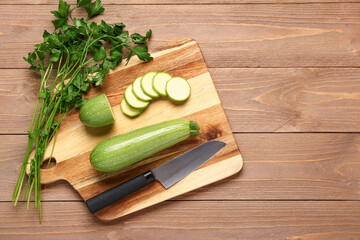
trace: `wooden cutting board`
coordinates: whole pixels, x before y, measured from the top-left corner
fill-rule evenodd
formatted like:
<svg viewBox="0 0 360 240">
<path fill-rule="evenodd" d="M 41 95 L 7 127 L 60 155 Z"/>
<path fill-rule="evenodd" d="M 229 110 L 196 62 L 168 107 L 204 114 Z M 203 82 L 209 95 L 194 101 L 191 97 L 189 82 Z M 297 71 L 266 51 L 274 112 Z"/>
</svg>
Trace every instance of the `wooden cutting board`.
<svg viewBox="0 0 360 240">
<path fill-rule="evenodd" d="M 77 111 L 65 118 L 59 130 L 53 155 L 57 165 L 49 169 L 41 169 L 41 184 L 48 184 L 63 179 L 69 182 L 79 193 L 84 201 L 124 181 L 148 170 L 152 169 L 194 147 L 209 140 L 217 139 L 228 143 L 222 150 L 209 161 L 185 178 L 167 190 L 162 187 L 160 183 L 156 182 L 121 200 L 99 211 L 94 215 L 103 220 L 112 220 L 166 200 L 225 178 L 238 172 L 242 167 L 243 161 L 210 75 L 205 63 L 199 47 L 193 39 L 183 39 L 150 51 L 155 60 L 147 63 L 140 61 L 134 56 L 126 67 L 124 63 L 109 73 L 101 87 L 91 89 L 88 94 L 89 99 L 101 93 L 106 93 L 112 106 L 116 121 L 110 126 L 99 128 L 89 128 L 80 123 Z M 204 134 L 190 138 L 153 156 L 124 169 L 109 173 L 103 173 L 96 170 L 91 166 L 89 159 L 90 152 L 95 145 L 106 138 L 160 122 L 179 118 L 184 118 L 197 121 Z M 150 71 L 165 72 L 187 79 L 191 86 L 192 92 L 190 98 L 184 104 L 176 104 L 165 98 L 155 99 L 139 117 L 132 119 L 122 114 L 119 105 L 126 87 L 138 77 Z M 45 152 L 45 159 L 50 158 L 51 146 Z"/>
</svg>

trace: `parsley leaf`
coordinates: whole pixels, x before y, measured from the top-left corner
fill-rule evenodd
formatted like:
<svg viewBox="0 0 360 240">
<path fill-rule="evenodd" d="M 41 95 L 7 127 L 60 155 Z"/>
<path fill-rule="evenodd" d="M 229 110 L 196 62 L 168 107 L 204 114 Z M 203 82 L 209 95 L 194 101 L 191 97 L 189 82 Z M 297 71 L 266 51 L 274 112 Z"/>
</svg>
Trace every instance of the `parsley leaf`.
<svg viewBox="0 0 360 240">
<path fill-rule="evenodd" d="M 51 53 L 50 62 L 57 62 L 59 59 L 61 52 L 60 50 L 56 49 L 51 49 Z"/>
<path fill-rule="evenodd" d="M 67 24 L 69 8 L 71 6 L 64 1 L 60 0 L 58 7 L 58 11 L 51 11 L 57 19 L 53 21 L 52 22 L 55 28 L 56 29 L 60 28 L 64 25 Z"/>
<path fill-rule="evenodd" d="M 56 18 L 63 18 L 63 17 L 60 13 L 59 11 L 51 11 L 51 13 L 53 13 Z"/>
<path fill-rule="evenodd" d="M 92 1 L 90 0 L 77 0 L 77 7 L 81 7 L 86 5 L 90 3 Z"/>
<path fill-rule="evenodd" d="M 119 64 L 121 60 L 120 61 L 118 60 L 111 59 L 107 59 L 109 67 L 112 69 L 113 69 Z"/>
<path fill-rule="evenodd" d="M 50 97 L 50 90 L 47 88 L 43 88 L 42 91 L 39 92 L 38 96 L 43 99 L 45 99 L 49 97 Z"/>
<path fill-rule="evenodd" d="M 83 98 L 79 100 L 75 103 L 75 108 L 79 108 L 86 103 L 89 99 L 87 98 Z"/>
<path fill-rule="evenodd" d="M 132 49 L 135 54 L 137 55 L 140 60 L 147 61 L 151 61 L 153 59 L 150 55 L 146 46 L 140 46 Z"/>
<path fill-rule="evenodd" d="M 53 24 L 55 28 L 55 30 L 62 27 L 63 25 L 67 24 L 67 20 L 69 19 L 65 18 L 60 18 L 51 22 L 53 23 Z"/>
<path fill-rule="evenodd" d="M 85 8 L 88 14 L 88 18 L 86 19 L 90 19 L 90 18 L 100 14 L 104 12 L 104 9 L 100 0 L 97 0 L 93 3 L 89 3 Z"/>
<path fill-rule="evenodd" d="M 102 46 L 99 48 L 94 48 L 94 60 L 96 61 L 100 61 L 105 59 L 106 57 L 106 52 L 104 47 Z"/>
<path fill-rule="evenodd" d="M 88 36 L 90 32 L 89 29 L 89 28 L 87 24 L 84 20 L 85 19 L 78 19 L 74 18 L 74 24 L 77 28 L 79 30 L 78 33 L 80 33 L 80 34 Z"/>
<path fill-rule="evenodd" d="M 150 28 L 146 34 L 146 39 L 149 39 L 150 38 L 152 34 L 152 30 Z"/>
<path fill-rule="evenodd" d="M 110 51 L 110 56 L 111 60 L 118 60 L 122 58 L 122 54 L 121 51 L 117 50 L 118 49 L 114 49 Z"/>
<path fill-rule="evenodd" d="M 133 54 L 134 53 L 132 48 L 129 47 L 130 51 L 130 52 L 127 57 L 126 62 L 126 66 L 128 64 Z"/>
<path fill-rule="evenodd" d="M 68 12 L 70 7 L 69 3 L 68 5 L 65 1 L 60 0 L 59 4 L 58 11 L 62 17 L 67 18 L 68 16 Z"/>
<path fill-rule="evenodd" d="M 150 37 L 152 33 L 151 28 L 146 34 L 146 36 L 143 36 L 137 33 L 131 34 L 132 41 L 135 43 L 140 44 L 144 44 L 149 37 L 150 39 Z"/>
<path fill-rule="evenodd" d="M 43 33 L 43 38 L 45 44 L 47 42 L 51 34 L 46 30 L 45 29 Z"/>
</svg>

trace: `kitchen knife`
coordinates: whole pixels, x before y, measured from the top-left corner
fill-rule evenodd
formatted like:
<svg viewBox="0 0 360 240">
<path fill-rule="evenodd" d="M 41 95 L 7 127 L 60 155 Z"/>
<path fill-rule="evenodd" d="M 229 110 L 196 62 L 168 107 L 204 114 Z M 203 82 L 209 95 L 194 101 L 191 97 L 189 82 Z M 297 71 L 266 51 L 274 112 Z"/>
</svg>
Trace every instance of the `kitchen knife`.
<svg viewBox="0 0 360 240">
<path fill-rule="evenodd" d="M 86 203 L 91 213 L 94 213 L 144 187 L 157 180 L 161 183 L 164 188 L 167 189 L 188 175 L 211 158 L 227 144 L 218 140 L 213 140 L 204 143 L 167 162 L 152 170 L 139 175 L 106 191 L 87 200 Z"/>
</svg>

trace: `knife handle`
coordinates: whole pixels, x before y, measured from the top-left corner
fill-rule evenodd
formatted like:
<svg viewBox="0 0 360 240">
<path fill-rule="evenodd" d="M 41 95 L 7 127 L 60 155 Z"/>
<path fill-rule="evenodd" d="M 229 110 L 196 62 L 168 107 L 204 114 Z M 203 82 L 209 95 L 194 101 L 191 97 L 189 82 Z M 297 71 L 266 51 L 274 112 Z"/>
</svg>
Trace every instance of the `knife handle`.
<svg viewBox="0 0 360 240">
<path fill-rule="evenodd" d="M 110 189 L 95 196 L 91 198 L 86 201 L 87 206 L 91 213 L 94 213 L 119 200 L 144 187 L 155 181 L 155 177 L 151 171 L 148 171 L 135 177 Z"/>
</svg>

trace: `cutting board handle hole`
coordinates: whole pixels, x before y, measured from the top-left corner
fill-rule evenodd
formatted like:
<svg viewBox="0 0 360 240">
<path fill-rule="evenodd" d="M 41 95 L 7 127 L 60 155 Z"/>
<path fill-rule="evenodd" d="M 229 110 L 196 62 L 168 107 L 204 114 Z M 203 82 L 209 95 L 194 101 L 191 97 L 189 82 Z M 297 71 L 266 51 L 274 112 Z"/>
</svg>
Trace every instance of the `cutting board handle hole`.
<svg viewBox="0 0 360 240">
<path fill-rule="evenodd" d="M 41 164 L 41 169 L 49 169 L 55 167 L 56 163 L 56 162 L 55 158 L 50 158 L 52 159 L 48 159 L 44 160 L 42 166 Z"/>
</svg>

